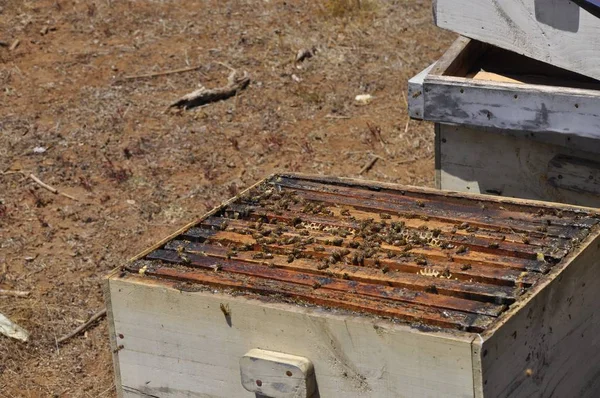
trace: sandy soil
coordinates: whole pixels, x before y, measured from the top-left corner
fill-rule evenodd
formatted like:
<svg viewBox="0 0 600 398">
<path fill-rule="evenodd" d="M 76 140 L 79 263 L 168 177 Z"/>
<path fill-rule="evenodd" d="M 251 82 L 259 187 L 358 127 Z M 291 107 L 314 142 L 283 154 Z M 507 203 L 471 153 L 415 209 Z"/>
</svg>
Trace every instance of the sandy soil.
<svg viewBox="0 0 600 398">
<path fill-rule="evenodd" d="M 337 0 L 313 1 L 253 0 L 153 1 L 0 0 L 0 40 L 9 45 L 0 49 L 0 288 L 31 291 L 29 298 L 0 297 L 0 312 L 32 332 L 27 344 L 0 337 L 0 397 L 107 397 L 115 395 L 106 320 L 60 346 L 55 341 L 103 308 L 102 279 L 112 269 L 147 246 L 251 184 L 277 170 L 356 177 L 373 154 L 382 157 L 362 178 L 424 186 L 433 185 L 433 126 L 408 120 L 405 101 L 406 81 L 442 54 L 455 36 L 432 26 L 430 1 Z M 235 98 L 185 112 L 164 112 L 168 105 L 201 84 L 211 89 L 226 84 L 230 67 L 250 73 L 252 84 Z M 199 65 L 196 71 L 149 78 L 128 79 L 124 77 Z M 50 193 L 26 177 L 30 173 L 77 200 Z M 357 94 L 371 94 L 375 99 L 365 107 L 354 104 Z M 315 49 L 314 57 L 295 63 L 298 50 Z"/>
</svg>

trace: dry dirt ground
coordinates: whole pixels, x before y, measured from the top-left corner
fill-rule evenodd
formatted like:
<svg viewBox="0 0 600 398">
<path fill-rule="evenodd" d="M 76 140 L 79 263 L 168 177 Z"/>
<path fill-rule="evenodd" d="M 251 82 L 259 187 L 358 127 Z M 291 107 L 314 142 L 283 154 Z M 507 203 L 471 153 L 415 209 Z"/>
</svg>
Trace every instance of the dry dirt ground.
<svg viewBox="0 0 600 398">
<path fill-rule="evenodd" d="M 404 95 L 407 79 L 439 57 L 455 37 L 432 26 L 430 0 L 329 0 L 323 1 L 241 0 L 167 1 L 0 0 L 0 53 L 0 288 L 31 291 L 29 298 L 0 297 L 0 312 L 32 332 L 28 344 L 0 337 L 0 397 L 107 397 L 115 395 L 106 319 L 84 334 L 57 346 L 56 339 L 72 330 L 103 307 L 102 280 L 109 270 L 247 186 L 277 170 L 356 177 L 373 154 L 382 157 L 362 178 L 429 186 L 433 185 L 433 126 L 408 120 Z M 235 98 L 184 112 L 164 112 L 170 103 L 201 85 L 211 88 L 226 84 L 229 67 L 250 73 L 252 84 Z M 129 76 L 199 65 L 196 71 L 149 78 L 123 79 Z M 45 190 L 26 177 L 30 172 L 77 201 Z M 315 49 L 315 56 L 296 65 L 293 58 L 302 48 Z M 354 99 L 357 94 L 371 94 L 375 99 L 366 106 L 356 106 Z"/>
</svg>

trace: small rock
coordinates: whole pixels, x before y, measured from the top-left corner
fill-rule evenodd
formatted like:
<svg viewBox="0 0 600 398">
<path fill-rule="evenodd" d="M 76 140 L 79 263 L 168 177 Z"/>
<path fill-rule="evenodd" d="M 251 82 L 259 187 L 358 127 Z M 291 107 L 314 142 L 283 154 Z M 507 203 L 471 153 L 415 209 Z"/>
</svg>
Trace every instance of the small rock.
<svg viewBox="0 0 600 398">
<path fill-rule="evenodd" d="M 301 62 L 309 58 L 312 58 L 314 54 L 314 50 L 303 48 L 305 49 L 300 49 L 297 53 L 296 58 L 296 62 Z"/>
<path fill-rule="evenodd" d="M 41 154 L 46 152 L 47 150 L 47 148 L 39 146 L 33 148 L 33 153 L 37 154 Z"/>
<path fill-rule="evenodd" d="M 298 83 L 302 81 L 302 79 L 296 75 L 294 74 L 292 74 L 292 80 L 293 80 Z"/>
<path fill-rule="evenodd" d="M 369 94 L 362 94 L 356 96 L 355 99 L 356 102 L 361 105 L 366 105 L 372 102 L 372 101 L 374 97 Z"/>
<path fill-rule="evenodd" d="M 127 203 L 130 205 L 134 205 L 136 204 L 135 200 L 128 199 L 130 200 L 126 200 L 126 204 Z"/>
</svg>

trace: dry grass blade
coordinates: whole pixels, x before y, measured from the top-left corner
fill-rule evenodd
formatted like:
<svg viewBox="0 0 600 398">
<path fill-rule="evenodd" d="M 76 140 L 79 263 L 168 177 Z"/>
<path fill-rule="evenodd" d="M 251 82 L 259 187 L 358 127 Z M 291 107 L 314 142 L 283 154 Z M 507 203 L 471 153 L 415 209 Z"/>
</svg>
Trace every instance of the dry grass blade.
<svg viewBox="0 0 600 398">
<path fill-rule="evenodd" d="M 361 175 L 370 170 L 380 158 L 381 160 L 382 158 L 376 155 L 372 155 L 372 159 L 359 171 L 359 175 Z"/>
</svg>

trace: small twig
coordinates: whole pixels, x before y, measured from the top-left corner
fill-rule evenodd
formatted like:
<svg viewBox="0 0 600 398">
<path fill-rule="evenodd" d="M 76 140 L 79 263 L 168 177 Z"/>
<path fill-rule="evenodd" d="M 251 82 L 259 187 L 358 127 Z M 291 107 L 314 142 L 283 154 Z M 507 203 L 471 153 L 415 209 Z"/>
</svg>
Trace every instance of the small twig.
<svg viewBox="0 0 600 398">
<path fill-rule="evenodd" d="M 30 292 L 28 291 L 20 291 L 10 290 L 0 289 L 0 296 L 5 296 L 22 297 L 26 297 L 30 295 Z"/>
<path fill-rule="evenodd" d="M 361 175 L 366 172 L 370 170 L 375 164 L 379 159 L 384 159 L 379 156 L 375 155 L 371 155 L 373 156 L 371 160 L 359 171 L 359 175 Z"/>
<path fill-rule="evenodd" d="M 229 65 L 226 64 L 222 62 L 215 62 L 218 64 L 222 66 L 223 66 L 228 69 L 232 72 L 237 72 L 237 70 Z"/>
<path fill-rule="evenodd" d="M 105 316 L 107 312 L 105 308 L 92 316 L 88 321 L 77 328 L 70 333 L 62 337 L 57 340 L 57 344 L 61 344 L 66 341 L 83 332 L 89 328 L 93 323 Z"/>
<path fill-rule="evenodd" d="M 327 119 L 349 119 L 351 118 L 350 116 L 338 115 L 334 115 L 328 114 L 324 117 Z"/>
<path fill-rule="evenodd" d="M 16 49 L 20 43 L 20 41 L 21 40 L 18 39 L 14 40 L 14 41 L 9 48 L 10 51 L 12 51 Z"/>
<path fill-rule="evenodd" d="M 407 121 L 405 127 L 404 133 L 406 134 L 408 131 L 410 120 L 410 118 L 407 118 Z"/>
<path fill-rule="evenodd" d="M 401 165 L 413 163 L 419 160 L 418 158 L 414 159 L 410 159 L 402 161 L 397 162 L 398 165 Z"/>
<path fill-rule="evenodd" d="M 39 178 L 32 174 L 29 174 L 29 178 L 35 182 L 40 186 L 45 189 L 53 193 L 58 195 L 58 194 L 68 198 L 75 201 L 79 200 L 72 196 L 62 192 L 60 192 L 55 188 L 45 183 L 39 179 Z"/>
<path fill-rule="evenodd" d="M 163 76 L 173 74 L 183 73 L 197 70 L 203 67 L 199 64 L 198 66 L 183 68 L 152 73 L 136 75 L 126 76 L 119 80 L 130 80 L 146 78 L 150 78 L 159 76 Z"/>
</svg>

